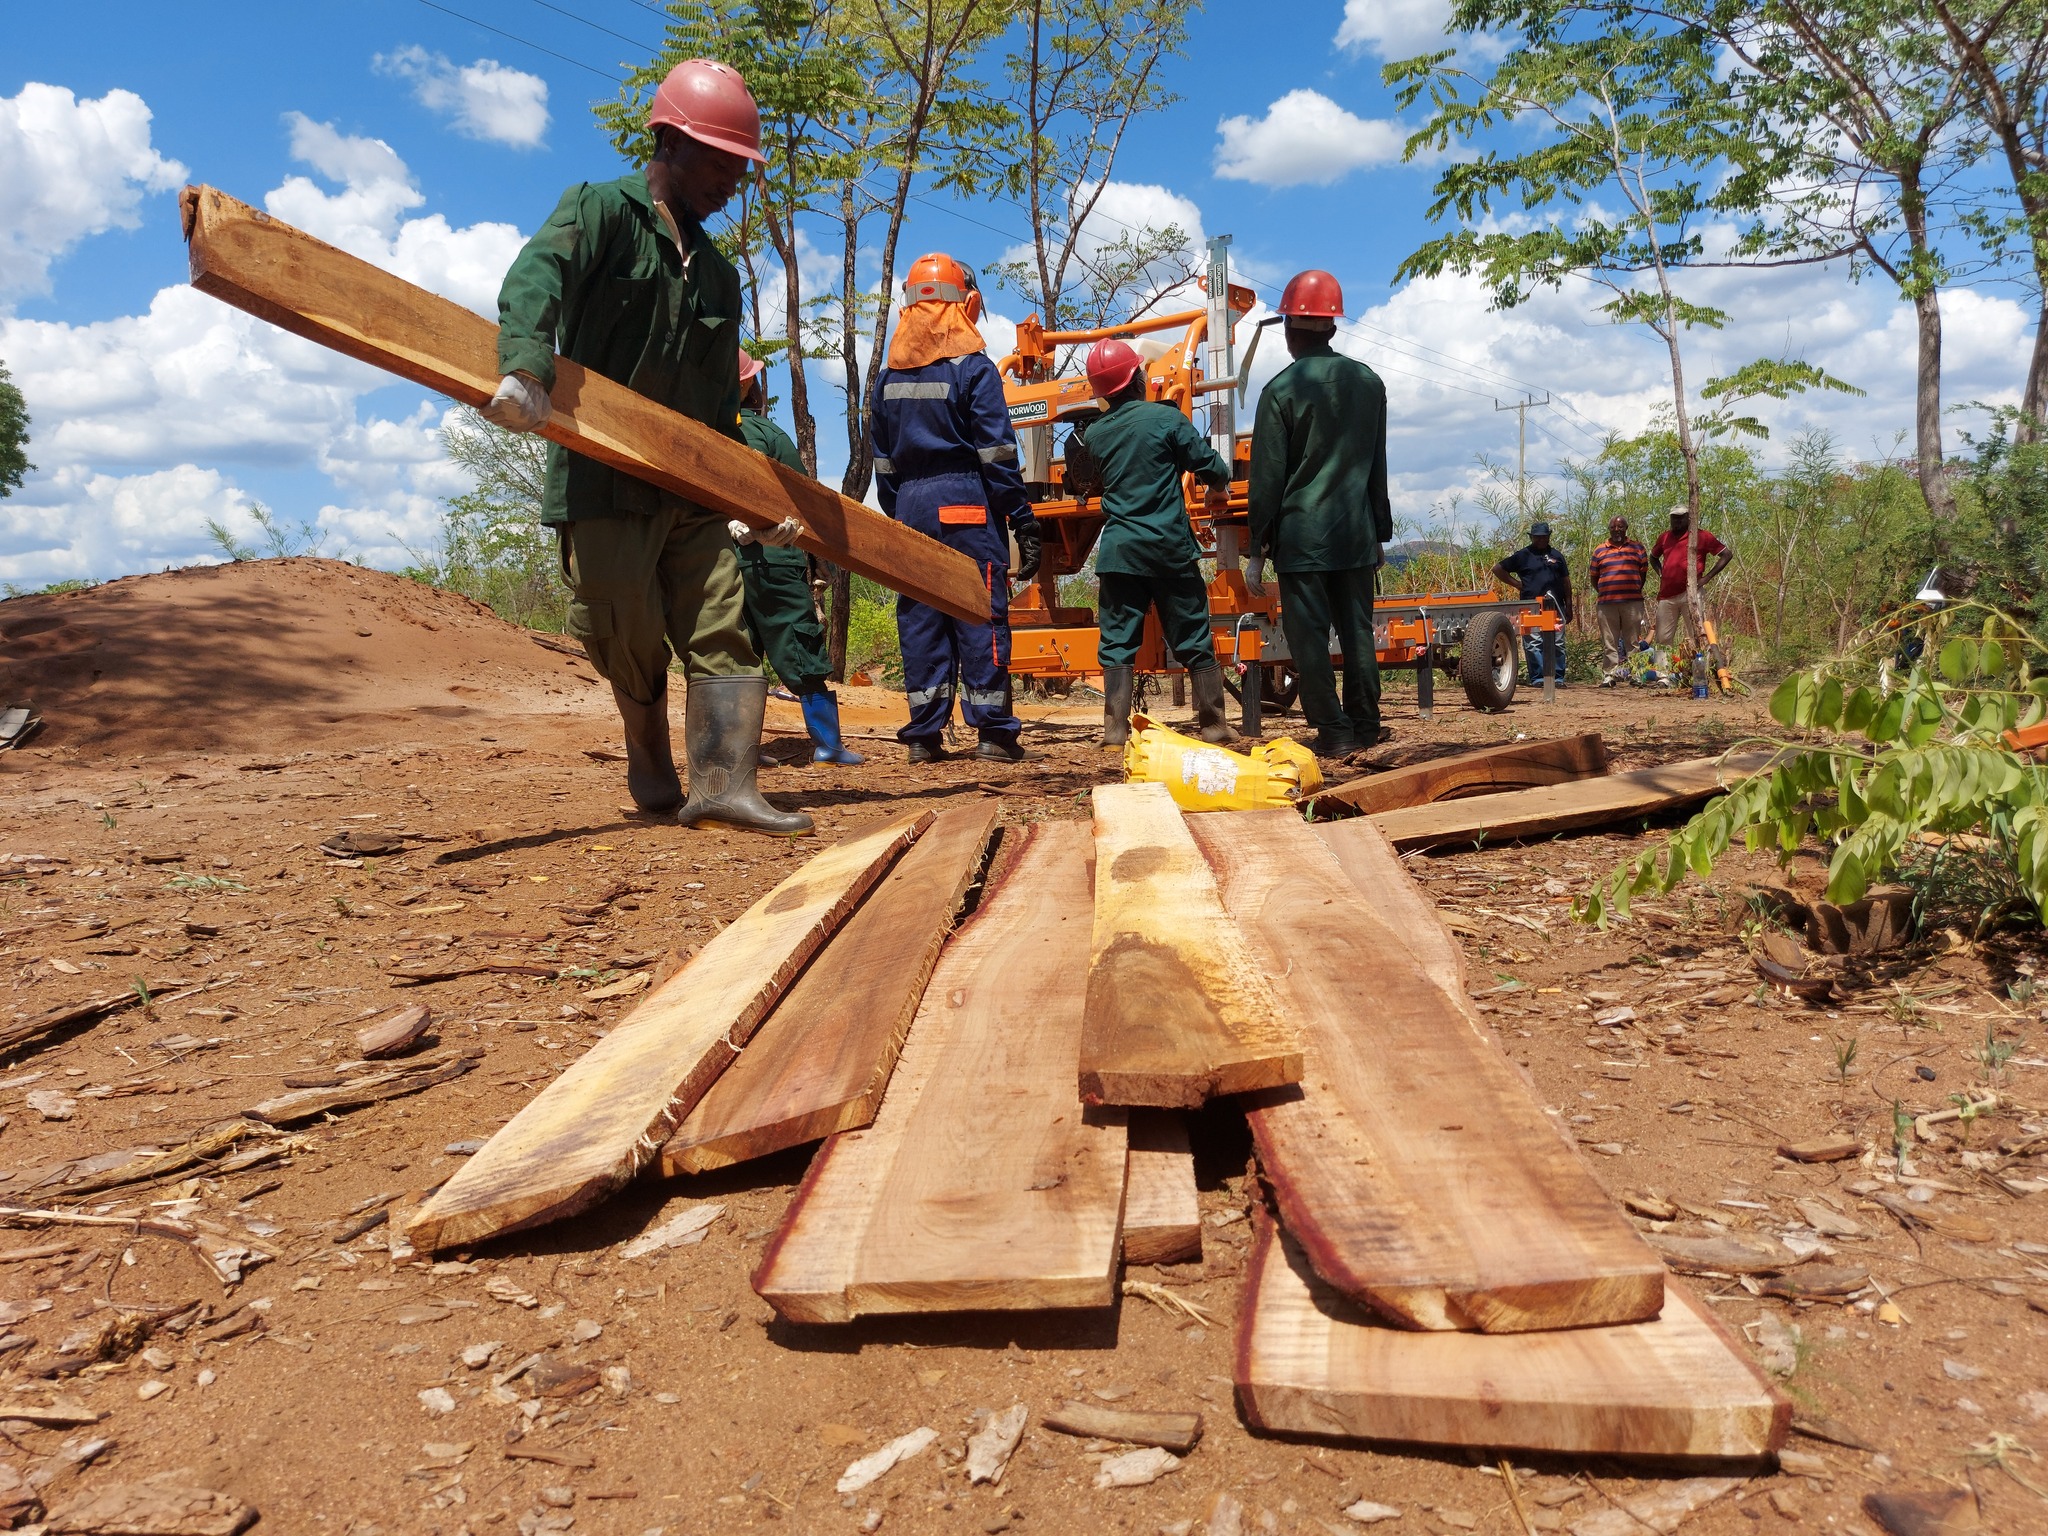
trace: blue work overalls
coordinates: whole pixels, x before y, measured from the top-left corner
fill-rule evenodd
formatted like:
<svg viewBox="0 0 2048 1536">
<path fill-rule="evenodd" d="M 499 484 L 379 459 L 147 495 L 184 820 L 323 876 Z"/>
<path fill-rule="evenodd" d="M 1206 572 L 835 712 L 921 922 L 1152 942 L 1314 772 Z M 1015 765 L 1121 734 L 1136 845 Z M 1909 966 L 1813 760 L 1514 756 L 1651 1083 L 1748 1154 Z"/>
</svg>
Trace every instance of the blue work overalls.
<svg viewBox="0 0 2048 1536">
<path fill-rule="evenodd" d="M 871 417 L 879 502 L 884 513 L 974 559 L 989 591 L 990 623 L 964 623 L 910 597 L 898 596 L 897 618 L 910 720 L 897 734 L 906 744 L 937 745 L 952 709 L 957 676 L 964 720 L 985 740 L 1014 742 L 1022 727 L 1010 706 L 1008 598 L 1009 528 L 1030 514 L 998 369 L 984 352 L 904 370 L 884 369 L 876 378 Z"/>
</svg>

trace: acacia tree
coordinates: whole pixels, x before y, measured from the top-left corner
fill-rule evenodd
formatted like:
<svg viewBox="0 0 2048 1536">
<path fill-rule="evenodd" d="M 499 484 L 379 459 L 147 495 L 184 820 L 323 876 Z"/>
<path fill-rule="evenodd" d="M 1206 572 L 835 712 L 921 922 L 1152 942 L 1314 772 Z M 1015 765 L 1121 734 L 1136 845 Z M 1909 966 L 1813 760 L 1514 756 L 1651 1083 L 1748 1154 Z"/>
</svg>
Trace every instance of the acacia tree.
<svg viewBox="0 0 2048 1536">
<path fill-rule="evenodd" d="M 1111 239 L 1089 227 L 1132 121 L 1180 99 L 1159 82 L 1163 61 L 1181 54 L 1193 5 L 1184 0 L 1019 0 L 1006 67 L 1021 152 L 1002 169 L 1003 184 L 1026 203 L 1032 235 L 1031 253 L 994 269 L 999 281 L 1034 305 L 1049 330 L 1102 325 L 1134 288 L 1151 289 L 1151 298 L 1192 274 L 1188 233 L 1174 225 L 1123 229 Z"/>
<path fill-rule="evenodd" d="M 1657 27 L 1636 14 L 1617 12 L 1596 28 L 1540 27 L 1526 32 L 1484 78 L 1460 66 L 1451 50 L 1387 66 L 1404 110 L 1427 93 L 1431 119 L 1409 139 L 1405 154 L 1458 151 L 1436 184 L 1430 219 L 1454 215 L 1461 227 L 1426 243 L 1404 260 L 1395 278 L 1480 273 L 1491 289 L 1495 308 L 1511 308 L 1572 278 L 1585 279 L 1610 294 L 1600 308 L 1614 323 L 1641 326 L 1661 344 L 1668 362 L 1673 428 L 1684 466 L 1686 502 L 1695 532 L 1701 527 L 1701 441 L 1733 433 L 1760 438 L 1767 430 L 1740 406 L 1813 388 L 1853 389 L 1812 365 L 1785 359 L 1758 359 L 1699 387 L 1699 408 L 1687 379 L 1683 341 L 1690 330 L 1722 328 L 1727 312 L 1685 299 L 1678 278 L 1688 267 L 1729 258 L 1707 250 L 1704 227 L 1716 216 L 1754 213 L 1777 162 L 1756 152 L 1708 38 L 1695 28 Z M 1504 205 L 1536 219 L 1520 232 L 1477 229 Z M 1695 560 L 1687 558 L 1688 595 L 1696 623 L 1703 622 Z M 1517 129 L 1513 152 L 1484 141 L 1501 128 Z"/>
<path fill-rule="evenodd" d="M 22 393 L 13 383 L 5 365 L 0 363 L 0 497 L 8 496 L 19 487 L 26 475 L 35 468 L 26 458 L 30 419 Z"/>
</svg>

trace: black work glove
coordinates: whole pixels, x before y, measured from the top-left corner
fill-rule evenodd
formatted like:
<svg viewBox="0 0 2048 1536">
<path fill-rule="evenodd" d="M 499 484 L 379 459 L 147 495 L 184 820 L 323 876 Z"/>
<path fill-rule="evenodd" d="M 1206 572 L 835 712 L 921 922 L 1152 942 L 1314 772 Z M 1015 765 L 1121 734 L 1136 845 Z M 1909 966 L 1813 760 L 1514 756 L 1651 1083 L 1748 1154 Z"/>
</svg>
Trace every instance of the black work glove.
<svg viewBox="0 0 2048 1536">
<path fill-rule="evenodd" d="M 1042 559 L 1042 535 L 1040 525 L 1035 517 L 1028 516 L 1013 525 L 1013 534 L 1018 550 L 1018 563 L 1010 577 L 1016 581 L 1029 581 L 1038 574 Z"/>
</svg>

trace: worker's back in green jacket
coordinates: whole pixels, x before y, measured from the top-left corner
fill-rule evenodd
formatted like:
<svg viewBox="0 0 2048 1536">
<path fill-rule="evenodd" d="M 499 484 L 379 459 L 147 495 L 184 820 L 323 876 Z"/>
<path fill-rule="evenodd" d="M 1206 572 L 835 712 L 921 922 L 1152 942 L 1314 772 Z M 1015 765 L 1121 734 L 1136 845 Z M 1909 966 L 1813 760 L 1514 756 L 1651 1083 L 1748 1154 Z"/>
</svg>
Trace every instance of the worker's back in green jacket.
<svg viewBox="0 0 2048 1536">
<path fill-rule="evenodd" d="M 511 265 L 500 291 L 499 365 L 502 372 L 524 371 L 552 389 L 557 352 L 668 407 L 737 438 L 739 282 L 736 271 L 685 212 L 678 222 L 693 248 L 688 265 L 659 220 L 643 174 L 635 171 L 612 182 L 574 185 Z M 655 511 L 665 492 L 558 446 L 549 447 L 542 521 L 552 523 Z"/>
<path fill-rule="evenodd" d="M 1340 355 L 1326 343 L 1294 360 L 1265 387 L 1256 413 L 1248 493 L 1249 555 L 1264 555 L 1280 574 L 1378 567 L 1392 532 L 1386 465 L 1386 391 L 1379 377 L 1363 364 Z"/>
<path fill-rule="evenodd" d="M 743 409 L 739 414 L 740 433 L 747 445 L 801 474 L 804 469 L 796 446 L 778 424 L 763 414 Z M 764 563 L 808 568 L 809 555 L 799 547 L 777 547 L 757 543 L 742 548 L 743 557 L 751 552 Z"/>
<path fill-rule="evenodd" d="M 1159 577 L 1180 576 L 1194 569 L 1200 556 L 1187 516 L 1181 477 L 1191 472 L 1212 483 L 1228 483 L 1229 468 L 1187 417 L 1165 402 L 1130 400 L 1116 406 L 1085 427 L 1085 444 L 1100 465 L 1102 486 L 1101 506 L 1107 520 L 1095 556 L 1098 573 Z"/>
</svg>

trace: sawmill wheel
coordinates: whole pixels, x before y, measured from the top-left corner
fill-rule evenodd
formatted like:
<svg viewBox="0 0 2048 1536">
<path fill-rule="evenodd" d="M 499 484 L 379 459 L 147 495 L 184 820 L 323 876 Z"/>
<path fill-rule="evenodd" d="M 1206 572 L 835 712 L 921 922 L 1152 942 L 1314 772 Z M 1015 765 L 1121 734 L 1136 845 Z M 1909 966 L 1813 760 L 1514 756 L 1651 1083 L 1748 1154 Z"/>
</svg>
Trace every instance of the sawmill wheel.
<svg viewBox="0 0 2048 1536">
<path fill-rule="evenodd" d="M 1284 664 L 1260 665 L 1261 688 L 1260 695 L 1262 709 L 1283 713 L 1293 706 L 1298 696 L 1299 677 L 1292 667 Z M 1225 667 L 1223 671 L 1226 690 L 1232 698 L 1242 702 L 1241 684 L 1232 667 Z"/>
<path fill-rule="evenodd" d="M 1501 611 L 1477 615 L 1467 628 L 1460 645 L 1459 673 L 1467 698 L 1474 708 L 1489 712 L 1505 710 L 1513 700 L 1519 675 L 1520 649 L 1518 629 L 1512 616 Z"/>
</svg>

